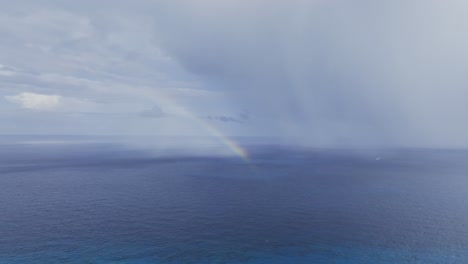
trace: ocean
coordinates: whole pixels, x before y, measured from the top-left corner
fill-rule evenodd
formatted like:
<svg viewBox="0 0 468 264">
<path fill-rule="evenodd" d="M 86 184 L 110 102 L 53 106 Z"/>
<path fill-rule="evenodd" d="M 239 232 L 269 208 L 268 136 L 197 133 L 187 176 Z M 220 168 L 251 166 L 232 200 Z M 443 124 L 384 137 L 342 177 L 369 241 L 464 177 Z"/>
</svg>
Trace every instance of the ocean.
<svg viewBox="0 0 468 264">
<path fill-rule="evenodd" d="M 84 142 L 69 144 L 65 141 L 0 144 L 0 264 L 57 263 L 333 263 L 339 264 L 372 263 L 468 263 L 468 151 L 425 149 L 360 150 L 344 149 L 307 149 L 266 145 L 244 145 L 250 155 L 248 161 L 235 156 L 199 155 L 157 155 L 149 151 L 124 147 L 114 143 Z"/>
</svg>

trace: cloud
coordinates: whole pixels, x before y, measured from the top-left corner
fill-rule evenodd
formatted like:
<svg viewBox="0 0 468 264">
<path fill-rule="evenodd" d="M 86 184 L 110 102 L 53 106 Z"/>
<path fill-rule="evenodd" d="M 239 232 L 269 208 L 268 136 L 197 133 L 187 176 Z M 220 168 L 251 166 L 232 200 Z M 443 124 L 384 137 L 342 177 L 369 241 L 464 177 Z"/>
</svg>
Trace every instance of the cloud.
<svg viewBox="0 0 468 264">
<path fill-rule="evenodd" d="M 59 106 L 61 97 L 57 95 L 47 95 L 31 93 L 25 93 L 27 92 L 12 96 L 5 96 L 5 99 L 13 103 L 17 104 L 23 108 L 35 110 L 52 110 Z"/>
<path fill-rule="evenodd" d="M 0 76 L 4 76 L 9 77 L 7 76 L 12 76 L 16 75 L 16 73 L 15 69 L 14 69 L 10 67 L 8 67 L 4 65 L 0 64 Z"/>
<path fill-rule="evenodd" d="M 167 116 L 167 112 L 166 114 L 159 106 L 153 106 L 151 109 L 142 111 L 138 114 L 142 117 L 151 118 L 159 118 Z"/>
<path fill-rule="evenodd" d="M 3 97 L 7 100 L 25 109 L 53 112 L 80 113 L 84 113 L 88 112 L 90 113 L 101 110 L 101 113 L 106 107 L 93 102 L 81 99 L 69 97 L 65 97 L 60 95 L 53 95 L 41 94 L 28 92 L 24 92 L 17 95 L 7 96 Z"/>
<path fill-rule="evenodd" d="M 468 146 L 468 108 L 465 100 L 468 96 L 466 70 L 468 66 L 468 39 L 466 35 L 468 4 L 461 0 L 372 1 L 368 0 L 345 1 L 307 0 L 275 1 L 263 0 L 245 1 L 227 0 L 223 1 L 201 0 L 173 1 L 115 1 L 110 5 L 96 1 L 10 1 L 0 12 L 1 53 L 0 61 L 9 67 L 0 67 L 0 95 L 15 103 L 0 105 L 2 111 L 14 112 L 15 107 L 47 109 L 51 112 L 137 113 L 139 109 L 149 109 L 138 114 L 147 117 L 162 117 L 162 113 L 175 118 L 135 119 L 114 117 L 119 126 L 136 130 L 156 127 L 175 132 L 181 127 L 189 134 L 198 124 L 179 125 L 184 114 L 212 120 L 217 127 L 226 127 L 226 134 L 247 134 L 280 136 L 300 144 L 314 146 L 376 145 L 389 146 Z M 246 119 L 233 114 L 245 109 L 255 118 L 255 122 L 244 122 L 242 126 L 227 124 Z M 24 93 L 59 97 L 57 103 L 32 103 L 50 100 L 35 96 L 20 96 Z M 87 122 L 98 124 L 106 131 L 106 122 L 88 117 Z M 165 110 L 150 109 L 154 104 Z M 116 130 L 109 127 L 107 132 L 112 133 Z M 76 122 L 75 126 L 88 127 Z"/>
<path fill-rule="evenodd" d="M 72 1 L 59 2 L 51 0 L 8 2 L 0 12 L 0 49 L 6 52 L 0 53 L 0 62 L 14 69 L 22 69 L 13 75 L 2 67 L 0 74 L 0 99 L 7 99 L 12 104 L 0 104 L 0 113 L 8 122 L 0 122 L 0 133 L 52 133 L 87 133 L 114 134 L 118 133 L 141 134 L 179 134 L 208 135 L 212 134 L 198 122 L 191 120 L 193 116 L 202 116 L 213 108 L 225 109 L 232 106 L 227 98 L 218 95 L 223 91 L 214 91 L 197 76 L 186 70 L 163 49 L 156 33 L 153 10 L 158 6 L 157 2 L 144 0 L 131 3 L 115 0 L 112 5 L 87 0 L 76 3 Z M 138 113 L 138 109 L 149 109 L 155 104 L 164 109 L 163 113 L 154 109 Z M 36 122 L 47 120 L 48 126 L 38 126 Z M 155 118 L 135 118 L 136 115 Z M 30 111 L 18 111 L 19 107 Z M 165 115 L 172 118 L 156 118 Z M 97 11 L 106 10 L 105 14 Z"/>
<path fill-rule="evenodd" d="M 255 130 L 266 133 L 273 132 L 304 145 L 335 146 L 353 145 L 358 146 L 376 145 L 387 146 L 468 146 L 468 107 L 465 101 L 468 95 L 468 79 L 464 70 L 468 67 L 468 40 L 464 28 L 468 27 L 468 5 L 466 1 L 452 0 L 442 2 L 433 0 L 379 2 L 366 0 L 348 1 L 310 1 L 298 0 L 273 2 L 268 0 L 248 1 L 227 1 L 217 2 L 207 1 L 189 1 L 183 5 L 172 3 L 159 10 L 166 15 L 157 16 L 158 35 L 165 50 L 176 60 L 213 87 L 233 91 L 232 101 L 256 114 Z"/>
<path fill-rule="evenodd" d="M 245 113 L 241 113 L 237 116 L 225 115 L 209 115 L 205 117 L 206 119 L 216 121 L 230 123 L 228 122 L 237 123 L 242 123 L 246 122 L 249 118 L 249 116 Z"/>
</svg>

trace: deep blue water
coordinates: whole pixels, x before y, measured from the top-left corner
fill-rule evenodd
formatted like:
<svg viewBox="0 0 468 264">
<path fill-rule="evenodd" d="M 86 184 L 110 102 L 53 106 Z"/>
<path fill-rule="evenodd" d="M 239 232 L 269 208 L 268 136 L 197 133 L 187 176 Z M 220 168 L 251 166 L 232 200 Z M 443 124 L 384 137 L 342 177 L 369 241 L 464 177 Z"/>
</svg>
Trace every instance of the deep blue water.
<svg viewBox="0 0 468 264">
<path fill-rule="evenodd" d="M 146 152 L 125 149 L 109 144 L 3 144 L 0 151 L 0 263 L 240 263 L 468 263 L 468 152 L 457 150 L 391 150 L 386 151 L 308 150 L 250 146 L 251 158 L 249 162 L 233 157 L 157 157 Z"/>
</svg>

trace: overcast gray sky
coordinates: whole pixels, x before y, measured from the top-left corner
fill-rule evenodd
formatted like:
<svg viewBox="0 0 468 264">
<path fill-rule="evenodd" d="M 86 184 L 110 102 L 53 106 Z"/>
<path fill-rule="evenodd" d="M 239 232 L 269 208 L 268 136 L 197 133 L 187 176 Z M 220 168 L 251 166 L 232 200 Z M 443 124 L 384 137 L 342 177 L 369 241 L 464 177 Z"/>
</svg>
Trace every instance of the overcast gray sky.
<svg viewBox="0 0 468 264">
<path fill-rule="evenodd" d="M 260 0 L 225 0 L 109 1 L 0 0 L 0 134 L 64 134 L 187 135 L 208 136 L 213 133 L 212 126 L 225 135 L 258 135 L 284 137 L 295 143 L 324 146 L 396 146 L 459 147 L 468 145 L 468 2 L 461 0 L 404 0 L 386 1 L 364 0 L 296 0 L 282 1 Z"/>
</svg>

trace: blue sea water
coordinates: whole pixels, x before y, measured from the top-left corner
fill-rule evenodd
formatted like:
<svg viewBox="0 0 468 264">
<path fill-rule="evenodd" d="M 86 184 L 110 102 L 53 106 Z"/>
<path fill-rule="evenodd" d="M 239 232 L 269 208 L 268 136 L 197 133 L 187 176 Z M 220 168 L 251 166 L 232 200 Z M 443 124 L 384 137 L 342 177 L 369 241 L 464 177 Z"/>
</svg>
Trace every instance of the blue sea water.
<svg viewBox="0 0 468 264">
<path fill-rule="evenodd" d="M 0 264 L 45 263 L 340 263 L 468 263 L 468 152 L 457 150 L 310 150 L 264 146 L 247 146 L 252 157 L 247 161 L 235 157 L 185 156 L 157 156 L 144 151 L 131 150 L 111 144 L 88 143 L 84 144 L 2 144 L 0 151 Z"/>
</svg>

